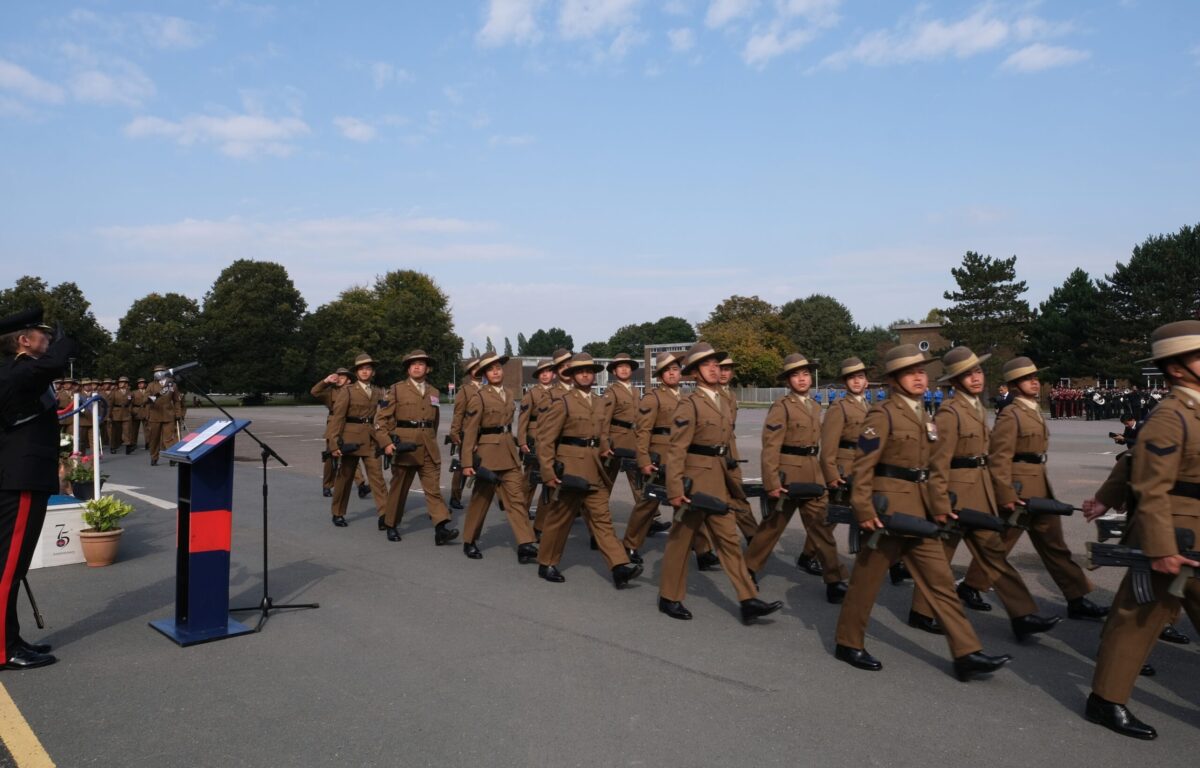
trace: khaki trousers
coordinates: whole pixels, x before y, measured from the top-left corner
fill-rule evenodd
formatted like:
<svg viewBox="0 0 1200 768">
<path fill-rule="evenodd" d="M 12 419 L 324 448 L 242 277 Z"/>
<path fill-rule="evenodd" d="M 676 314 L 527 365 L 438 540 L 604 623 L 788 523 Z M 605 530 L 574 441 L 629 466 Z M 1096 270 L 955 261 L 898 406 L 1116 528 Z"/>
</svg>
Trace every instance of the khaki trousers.
<svg viewBox="0 0 1200 768">
<path fill-rule="evenodd" d="M 660 587 L 660 596 L 668 600 L 681 602 L 686 598 L 688 569 L 688 553 L 693 547 L 693 540 L 701 530 L 706 531 L 724 570 L 735 590 L 739 601 L 757 597 L 758 591 L 751 578 L 744 560 L 735 520 L 729 515 L 707 515 L 697 510 L 689 510 L 676 520 L 670 529 L 662 563 Z"/>
<path fill-rule="evenodd" d="M 839 560 L 832 526 L 825 525 L 826 505 L 824 499 L 807 500 L 802 506 L 796 501 L 785 497 L 782 511 L 773 513 L 760 524 L 747 548 L 745 558 L 747 567 L 756 573 L 761 572 L 774 548 L 782 536 L 794 513 L 798 510 L 809 541 L 813 542 L 814 551 L 823 568 L 823 581 L 828 584 L 844 581 L 848 578 L 848 571 Z"/>
<path fill-rule="evenodd" d="M 983 649 L 954 590 L 954 580 L 942 546 L 934 540 L 903 537 L 881 536 L 877 550 L 864 544 L 857 555 L 836 628 L 836 643 L 854 649 L 863 649 L 871 611 L 876 601 L 878 592 L 891 564 L 902 558 L 919 588 L 930 597 L 933 616 L 943 625 L 953 658 L 957 658 Z"/>
<path fill-rule="evenodd" d="M 175 436 L 175 422 L 164 422 L 148 421 L 148 440 L 151 452 L 151 460 L 155 462 L 159 459 L 160 452 L 178 440 Z"/>
<path fill-rule="evenodd" d="M 440 465 L 433 463 L 427 456 L 425 461 L 418 466 L 392 464 L 392 477 L 388 493 L 385 517 L 385 526 L 396 527 L 402 519 L 413 479 L 419 475 L 428 513 L 434 525 L 450 519 L 451 515 L 440 492 Z"/>
<path fill-rule="evenodd" d="M 339 471 L 335 482 L 331 508 L 332 517 L 341 517 L 345 515 L 359 462 L 363 463 L 376 507 L 377 515 L 384 515 L 387 509 L 388 489 L 382 473 L 381 462 L 376 456 L 359 456 L 349 455 L 341 458 Z"/>
<path fill-rule="evenodd" d="M 1095 589 L 1080 567 L 1073 560 L 1069 549 L 1064 540 L 1061 517 L 1056 515 L 1037 515 L 1028 533 L 1030 540 L 1050 575 L 1066 599 L 1071 600 L 1082 597 Z M 976 559 L 971 564 L 964 580 L 967 585 L 980 591 L 985 591 L 992 586 L 992 582 Z M 1021 528 L 1010 528 L 1002 536 L 1006 556 L 1011 552 L 1023 532 Z"/>
<path fill-rule="evenodd" d="M 627 554 L 616 538 L 613 528 L 607 500 L 608 494 L 605 490 L 598 489 L 583 493 L 563 492 L 558 500 L 539 504 L 539 518 L 545 513 L 538 561 L 539 565 L 557 565 L 561 560 L 572 522 L 577 514 L 582 514 L 589 529 L 609 569 L 630 562 Z"/>
<path fill-rule="evenodd" d="M 1001 534 L 993 531 L 977 531 L 964 538 L 966 543 L 980 569 L 995 589 L 996 593 L 1010 618 L 1019 618 L 1036 613 L 1038 607 L 1019 572 L 1007 561 L 1007 552 Z M 932 616 L 932 606 L 924 593 L 918 586 L 913 592 L 912 611 L 925 616 Z M 942 541 L 947 562 L 952 562 L 959 540 L 955 537 Z"/>
<path fill-rule="evenodd" d="M 498 493 L 517 545 L 527 544 L 535 541 L 535 535 L 527 512 L 525 479 L 518 468 L 500 472 L 500 483 L 496 485 L 481 482 L 477 480 L 467 509 L 463 537 L 464 544 L 477 542 L 494 495 Z"/>
</svg>

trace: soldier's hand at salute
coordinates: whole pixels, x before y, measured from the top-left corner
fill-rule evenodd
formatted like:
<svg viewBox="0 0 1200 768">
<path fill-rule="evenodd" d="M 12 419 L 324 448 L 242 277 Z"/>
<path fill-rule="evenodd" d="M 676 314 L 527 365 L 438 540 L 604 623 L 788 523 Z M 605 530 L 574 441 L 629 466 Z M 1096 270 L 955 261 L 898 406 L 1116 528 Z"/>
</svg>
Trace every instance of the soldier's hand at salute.
<svg viewBox="0 0 1200 768">
<path fill-rule="evenodd" d="M 1177 575 L 1180 571 L 1181 567 L 1188 566 L 1195 568 L 1200 566 L 1200 562 L 1198 562 L 1177 554 L 1159 558 L 1153 558 L 1151 565 L 1152 569 L 1157 572 L 1170 575 Z"/>
<path fill-rule="evenodd" d="M 326 384 L 333 385 L 338 383 L 338 374 L 334 373 L 336 374 L 331 374 L 324 378 L 323 381 Z"/>
</svg>

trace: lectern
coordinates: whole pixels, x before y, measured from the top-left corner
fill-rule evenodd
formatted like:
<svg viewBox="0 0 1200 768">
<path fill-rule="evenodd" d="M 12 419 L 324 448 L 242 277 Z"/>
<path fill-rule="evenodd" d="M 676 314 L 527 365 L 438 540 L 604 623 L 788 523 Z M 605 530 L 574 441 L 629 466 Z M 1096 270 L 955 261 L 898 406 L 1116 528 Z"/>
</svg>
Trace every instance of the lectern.
<svg viewBox="0 0 1200 768">
<path fill-rule="evenodd" d="M 175 608 L 174 618 L 151 621 L 150 625 L 183 647 L 253 632 L 251 628 L 229 617 L 229 587 L 235 435 L 250 424 L 248 420 L 214 419 L 186 436 L 161 455 L 178 465 L 178 485 Z"/>
</svg>

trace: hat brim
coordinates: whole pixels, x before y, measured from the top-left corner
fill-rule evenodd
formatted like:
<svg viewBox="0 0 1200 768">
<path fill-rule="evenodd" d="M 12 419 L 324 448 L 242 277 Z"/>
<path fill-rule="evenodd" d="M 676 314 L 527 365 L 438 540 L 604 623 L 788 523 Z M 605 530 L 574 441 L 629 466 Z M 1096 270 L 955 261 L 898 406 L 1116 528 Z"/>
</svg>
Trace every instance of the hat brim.
<svg viewBox="0 0 1200 768">
<path fill-rule="evenodd" d="M 351 370 L 356 370 L 361 367 L 369 365 L 374 367 L 377 363 L 372 359 L 365 360 L 367 361 L 356 362 L 351 366 Z"/>
<path fill-rule="evenodd" d="M 807 369 L 811 372 L 816 366 L 815 362 L 806 360 L 802 363 L 793 365 L 786 367 L 779 373 L 777 378 L 781 380 L 789 378 L 792 373 L 798 370 Z"/>
<path fill-rule="evenodd" d="M 937 381 L 937 383 L 947 383 L 953 379 L 963 375 L 976 367 L 980 366 L 992 356 L 990 352 L 981 356 L 975 357 L 968 368 L 965 364 L 954 372 L 948 372 L 943 374 Z"/>
<path fill-rule="evenodd" d="M 839 378 L 843 379 L 857 373 L 865 373 L 867 369 L 864 363 L 859 365 L 844 369 L 839 373 Z"/>
<path fill-rule="evenodd" d="M 638 362 L 631 359 L 621 359 L 612 361 L 604 367 L 611 373 L 618 365 L 630 365 L 632 370 L 637 370 L 641 367 Z"/>
<path fill-rule="evenodd" d="M 416 357 L 407 358 L 402 361 L 402 366 L 406 369 L 412 364 L 416 362 L 425 362 L 427 366 L 432 366 L 434 362 L 433 358 L 426 356 L 414 356 Z"/>
<path fill-rule="evenodd" d="M 1157 343 L 1152 346 L 1153 353 L 1151 357 L 1135 361 L 1139 364 L 1155 363 L 1159 361 L 1181 356 L 1200 350 L 1200 337 L 1190 335 L 1176 339 L 1170 339 Z"/>
<path fill-rule="evenodd" d="M 1005 383 L 1008 384 L 1038 372 L 1040 370 L 1034 365 L 1020 367 L 1019 368 L 1005 374 Z"/>
<path fill-rule="evenodd" d="M 910 368 L 926 365 L 930 362 L 930 358 L 923 353 L 918 355 L 906 357 L 889 363 L 885 366 L 885 375 L 891 376 Z"/>
<path fill-rule="evenodd" d="M 580 363 L 573 365 L 567 364 L 561 368 L 560 372 L 565 375 L 571 375 L 583 371 L 589 371 L 593 373 L 598 373 L 606 369 L 604 366 L 598 363 Z"/>
<path fill-rule="evenodd" d="M 707 353 L 696 359 L 682 364 L 682 374 L 689 374 L 694 371 L 699 364 L 710 359 L 717 359 L 718 361 L 728 356 L 726 352 L 714 351 Z"/>
</svg>

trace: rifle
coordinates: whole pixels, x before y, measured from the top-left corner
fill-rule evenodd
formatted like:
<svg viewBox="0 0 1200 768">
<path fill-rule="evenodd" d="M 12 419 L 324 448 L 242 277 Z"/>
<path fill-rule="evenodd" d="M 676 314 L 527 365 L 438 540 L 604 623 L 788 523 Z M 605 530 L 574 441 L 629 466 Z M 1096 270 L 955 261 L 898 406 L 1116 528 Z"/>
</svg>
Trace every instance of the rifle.
<svg viewBox="0 0 1200 768">
<path fill-rule="evenodd" d="M 615 459 L 620 461 L 620 471 L 638 470 L 636 459 L 636 451 L 631 449 L 619 448 L 614 448 L 611 456 L 606 459 L 605 464 L 606 469 L 611 468 L 612 463 Z"/>
<path fill-rule="evenodd" d="M 831 502 L 827 509 L 826 524 L 831 526 L 839 524 L 844 524 L 848 526 L 848 547 L 850 554 L 857 554 L 860 548 L 860 540 L 861 530 L 852 510 L 848 505 L 840 504 L 835 504 Z"/>
<path fill-rule="evenodd" d="M 419 447 L 416 443 L 408 441 L 401 441 L 395 434 L 390 434 L 389 437 L 393 446 L 393 455 L 386 454 L 386 449 L 377 447 L 375 451 L 376 457 L 383 456 L 383 467 L 384 471 L 390 469 L 393 459 L 396 454 L 413 452 Z"/>
<path fill-rule="evenodd" d="M 474 475 L 467 479 L 467 486 L 473 486 L 472 480 L 478 479 L 479 481 L 493 485 L 498 485 L 501 480 L 500 476 L 495 472 L 483 466 L 478 458 L 473 465 Z"/>
<path fill-rule="evenodd" d="M 1095 520 L 1098 534 L 1098 541 L 1103 542 L 1114 538 L 1119 540 L 1124 536 L 1128 523 L 1128 518 L 1126 514 L 1120 513 L 1116 513 L 1103 516 Z"/>
<path fill-rule="evenodd" d="M 876 493 L 873 497 L 873 503 L 877 516 L 884 523 L 884 528 L 872 532 L 866 546 L 877 550 L 881 536 L 928 538 L 938 538 L 942 533 L 942 528 L 928 519 L 903 513 L 886 514 L 888 503 L 886 496 Z"/>
<path fill-rule="evenodd" d="M 337 442 L 338 449 L 343 455 L 355 452 L 360 448 L 360 444 L 356 443 L 343 443 L 342 438 L 338 437 Z M 321 452 L 322 461 L 333 459 L 333 468 L 335 477 L 339 471 L 341 463 L 341 456 L 333 456 L 333 452 L 327 450 Z"/>
<path fill-rule="evenodd" d="M 771 511 L 777 513 L 781 512 L 786 499 L 801 502 L 820 498 L 825 495 L 826 489 L 824 485 L 817 483 L 805 483 L 799 482 L 787 483 L 785 473 L 781 471 L 779 475 L 784 491 L 776 501 Z"/>
<path fill-rule="evenodd" d="M 945 536 L 963 536 L 980 530 L 993 531 L 1002 534 L 1009 526 L 1002 518 L 969 508 L 958 508 L 957 494 L 951 490 L 948 494 L 951 507 L 954 511 L 955 517 L 950 518 L 942 529 Z"/>
<path fill-rule="evenodd" d="M 1035 497 L 1027 499 L 1020 503 L 1002 519 L 1007 527 L 1016 527 L 1027 529 L 1032 524 L 1032 518 L 1038 515 L 1051 515 L 1070 516 L 1079 509 L 1069 504 L 1052 499 Z"/>
<path fill-rule="evenodd" d="M 529 479 L 534 487 L 543 483 L 540 471 L 540 463 L 537 456 L 535 444 L 527 444 L 528 452 L 522 455 L 522 462 L 524 466 L 529 468 L 530 472 Z"/>
<path fill-rule="evenodd" d="M 643 500 L 656 500 L 661 505 L 670 503 L 665 486 L 665 467 L 661 462 L 661 455 L 655 452 L 650 452 L 649 456 L 652 464 L 659 468 L 656 472 L 643 482 Z"/>
<path fill-rule="evenodd" d="M 1153 559 L 1139 549 L 1118 544 L 1106 544 L 1095 542 L 1086 542 L 1091 568 L 1106 566 L 1128 567 L 1131 587 L 1136 601 L 1140 606 L 1156 600 L 1151 580 Z M 1193 560 L 1200 560 L 1200 552 L 1193 551 L 1195 544 L 1195 535 L 1190 529 L 1175 528 L 1175 537 L 1179 554 Z M 1168 588 L 1169 593 L 1179 598 L 1183 597 L 1187 579 L 1198 577 L 1192 566 L 1183 566 Z"/>
<path fill-rule="evenodd" d="M 587 479 L 577 475 L 569 474 L 565 474 L 565 469 L 564 464 L 560 461 L 555 461 L 553 465 L 554 472 L 559 483 L 554 489 L 551 497 L 551 501 L 557 501 L 562 491 L 581 493 L 585 493 L 591 490 L 591 486 Z"/>
<path fill-rule="evenodd" d="M 705 516 L 712 515 L 726 515 L 730 510 L 728 503 L 718 497 L 702 492 L 692 493 L 693 482 L 691 477 L 683 477 L 683 484 L 684 495 L 688 497 L 690 501 L 682 504 L 675 514 L 674 518 L 676 522 L 680 521 L 685 513 L 693 509 L 702 512 Z"/>
</svg>

